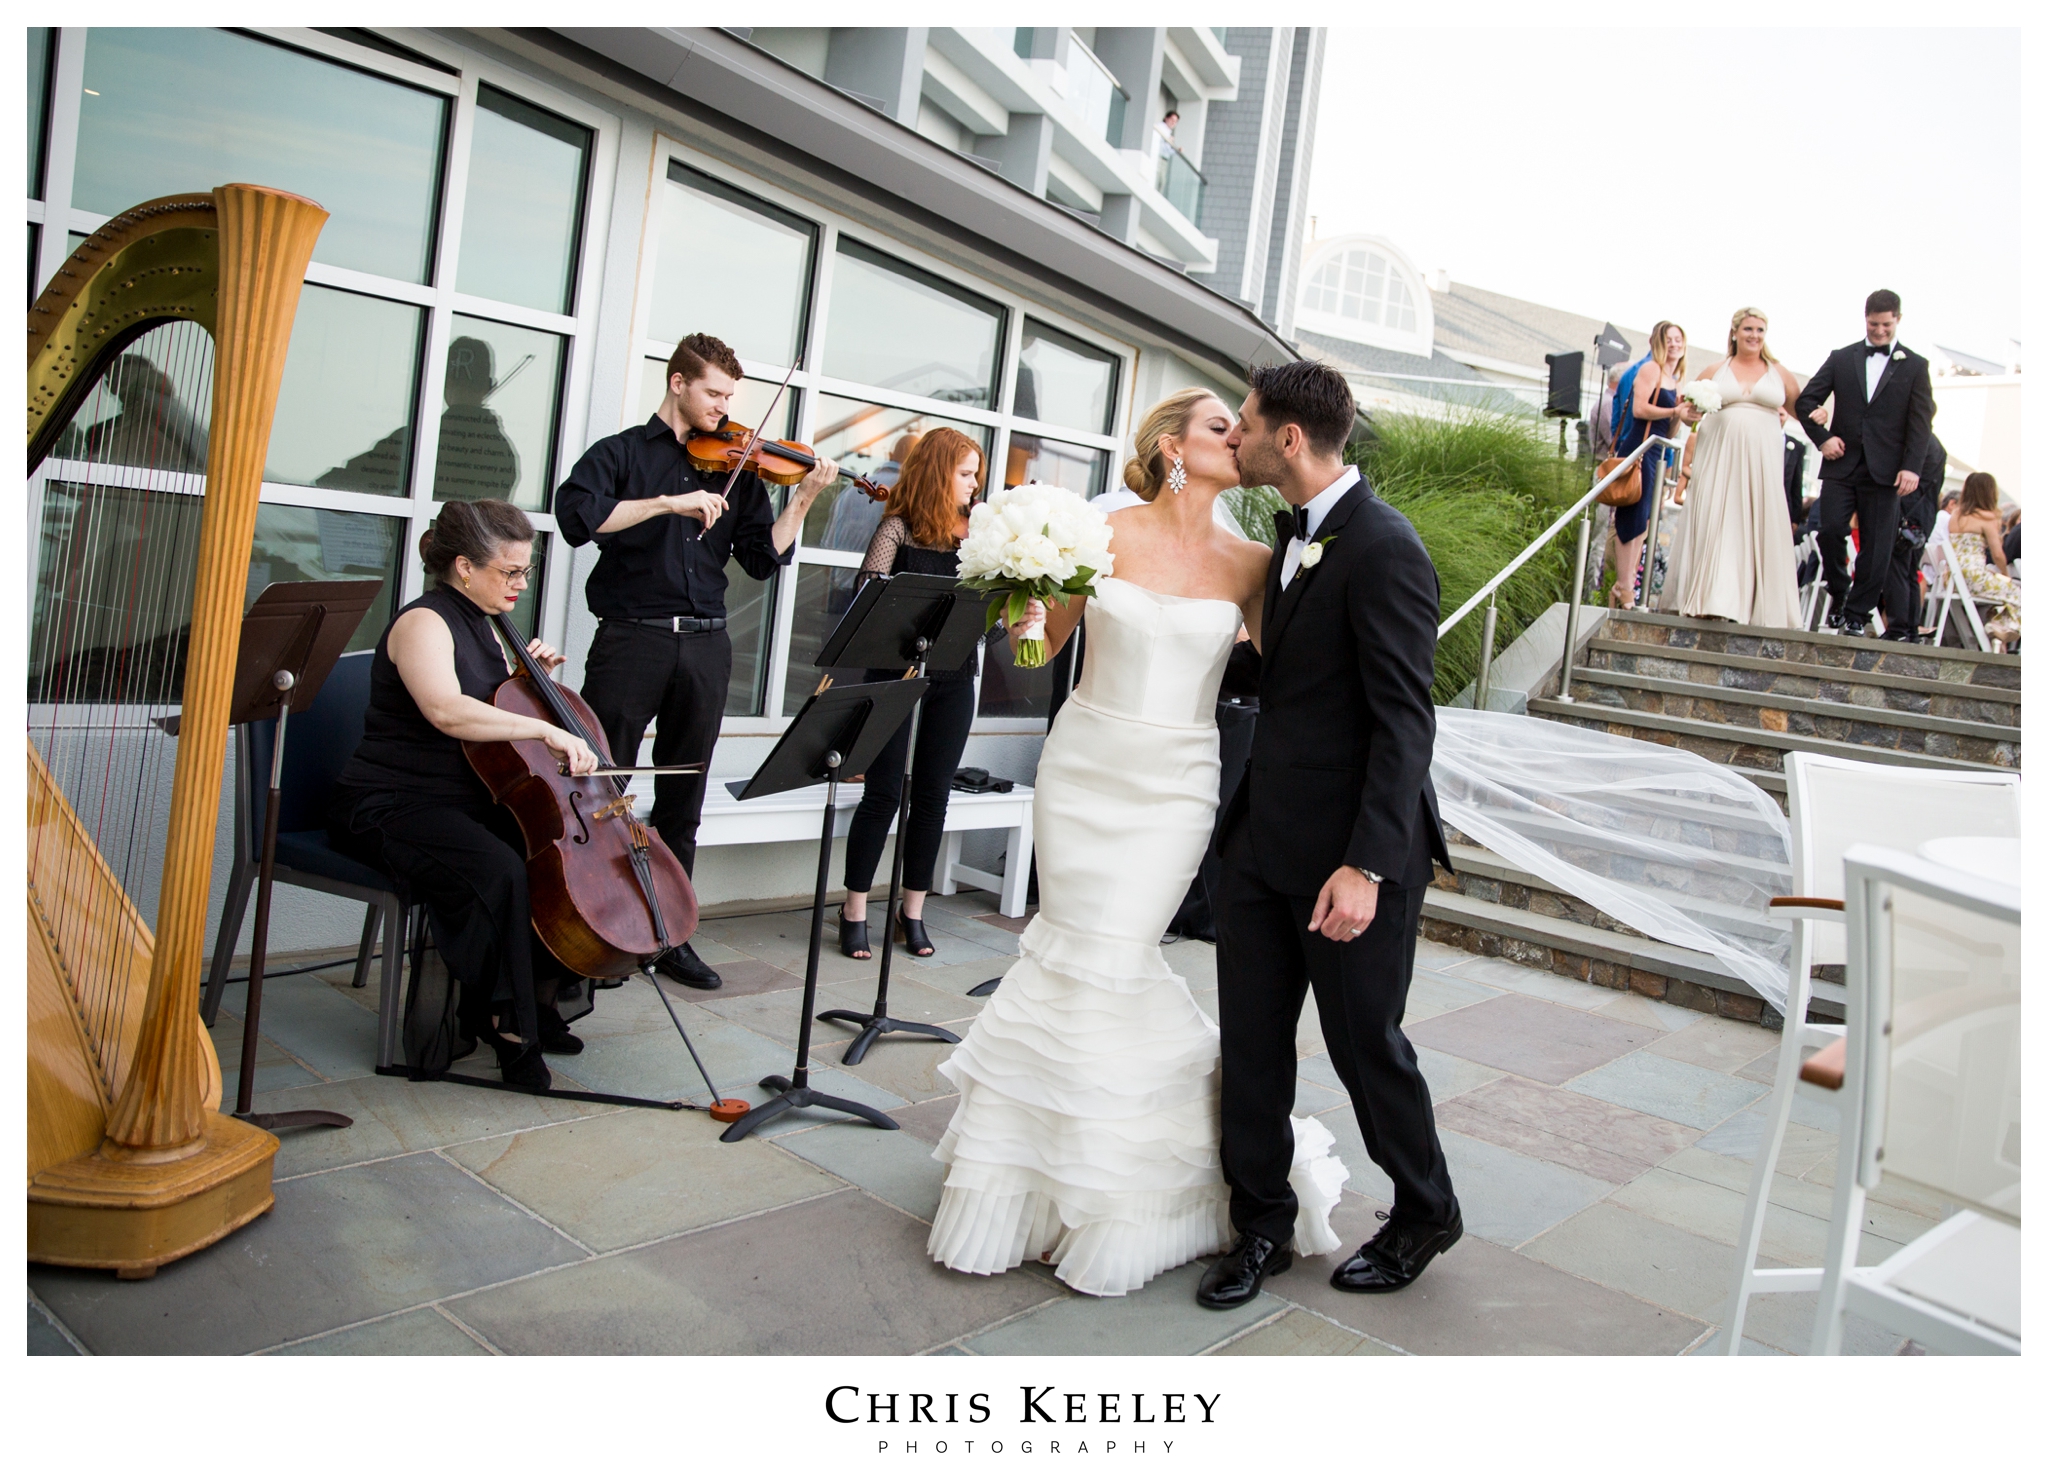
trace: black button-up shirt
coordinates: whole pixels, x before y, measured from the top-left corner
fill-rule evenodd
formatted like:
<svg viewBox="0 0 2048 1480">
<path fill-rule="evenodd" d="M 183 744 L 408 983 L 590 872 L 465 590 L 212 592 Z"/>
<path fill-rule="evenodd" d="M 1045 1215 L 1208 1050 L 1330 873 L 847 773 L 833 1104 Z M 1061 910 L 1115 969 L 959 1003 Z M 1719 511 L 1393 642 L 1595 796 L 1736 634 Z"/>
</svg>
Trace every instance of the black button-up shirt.
<svg viewBox="0 0 2048 1480">
<path fill-rule="evenodd" d="M 595 540 L 602 554 L 586 585 L 587 606 L 597 617 L 726 617 L 727 560 L 734 557 L 751 577 L 764 581 L 792 555 L 774 550 L 772 531 L 775 512 L 763 481 L 752 472 L 742 473 L 733 485 L 726 512 L 707 530 L 695 517 L 660 515 L 615 533 L 598 532 L 620 501 L 723 488 L 725 474 L 704 474 L 690 463 L 672 430 L 657 413 L 644 425 L 603 438 L 588 449 L 556 494 L 553 508 L 562 534 L 573 547 Z"/>
</svg>

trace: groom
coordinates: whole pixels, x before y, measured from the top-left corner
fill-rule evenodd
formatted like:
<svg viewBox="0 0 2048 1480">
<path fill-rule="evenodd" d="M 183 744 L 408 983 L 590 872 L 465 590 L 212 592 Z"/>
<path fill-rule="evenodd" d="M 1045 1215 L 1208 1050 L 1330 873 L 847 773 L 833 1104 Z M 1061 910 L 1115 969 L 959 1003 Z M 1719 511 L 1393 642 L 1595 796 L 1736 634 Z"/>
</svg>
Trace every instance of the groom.
<svg viewBox="0 0 2048 1480">
<path fill-rule="evenodd" d="M 1331 1276 L 1336 1289 L 1369 1293 L 1403 1289 L 1462 1235 L 1462 1221 L 1416 1054 L 1401 1029 L 1432 858 L 1448 863 L 1429 774 L 1434 733 L 1431 687 L 1440 590 L 1432 564 L 1414 528 L 1341 459 L 1356 411 L 1347 382 L 1329 366 L 1303 361 L 1256 370 L 1232 442 L 1243 484 L 1275 486 L 1290 507 L 1275 516 L 1280 539 L 1267 576 L 1256 687 L 1261 706 L 1248 773 L 1221 819 L 1222 875 L 1217 923 L 1221 1066 L 1221 1154 L 1238 1241 L 1202 1278 L 1197 1300 L 1214 1309 L 1245 1304 L 1268 1277 L 1289 1267 L 1297 1202 L 1289 1184 L 1296 1069 L 1295 1033 L 1306 991 L 1312 987 L 1327 1050 L 1352 1102 L 1368 1154 L 1393 1183 L 1396 1200 L 1384 1226 Z"/>
</svg>

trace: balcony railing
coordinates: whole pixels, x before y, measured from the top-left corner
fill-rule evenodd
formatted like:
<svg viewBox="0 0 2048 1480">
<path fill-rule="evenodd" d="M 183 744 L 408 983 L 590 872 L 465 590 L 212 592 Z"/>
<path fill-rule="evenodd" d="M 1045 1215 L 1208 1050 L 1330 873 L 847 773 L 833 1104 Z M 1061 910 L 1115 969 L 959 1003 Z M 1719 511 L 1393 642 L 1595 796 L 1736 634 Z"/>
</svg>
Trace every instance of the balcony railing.
<svg viewBox="0 0 2048 1480">
<path fill-rule="evenodd" d="M 1199 226 L 1203 194 L 1206 182 L 1204 176 L 1176 148 L 1159 161 L 1158 190 L 1191 224 Z"/>
<path fill-rule="evenodd" d="M 1065 70 L 1065 95 L 1089 130 L 1115 147 L 1120 147 L 1127 97 L 1115 76 L 1076 36 L 1069 39 L 1069 64 Z"/>
</svg>

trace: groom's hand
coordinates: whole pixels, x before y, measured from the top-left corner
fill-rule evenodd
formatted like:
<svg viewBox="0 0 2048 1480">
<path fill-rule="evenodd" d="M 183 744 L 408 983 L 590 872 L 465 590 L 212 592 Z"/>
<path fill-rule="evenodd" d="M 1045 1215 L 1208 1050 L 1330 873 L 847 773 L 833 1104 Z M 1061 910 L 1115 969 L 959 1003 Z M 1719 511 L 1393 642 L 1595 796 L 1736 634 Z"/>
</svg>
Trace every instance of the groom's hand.
<svg viewBox="0 0 2048 1480">
<path fill-rule="evenodd" d="M 1322 888 L 1308 926 L 1310 932 L 1318 932 L 1328 939 L 1341 944 L 1357 938 L 1368 928 L 1376 913 L 1378 885 L 1366 879 L 1360 871 L 1348 866 L 1339 866 Z"/>
</svg>

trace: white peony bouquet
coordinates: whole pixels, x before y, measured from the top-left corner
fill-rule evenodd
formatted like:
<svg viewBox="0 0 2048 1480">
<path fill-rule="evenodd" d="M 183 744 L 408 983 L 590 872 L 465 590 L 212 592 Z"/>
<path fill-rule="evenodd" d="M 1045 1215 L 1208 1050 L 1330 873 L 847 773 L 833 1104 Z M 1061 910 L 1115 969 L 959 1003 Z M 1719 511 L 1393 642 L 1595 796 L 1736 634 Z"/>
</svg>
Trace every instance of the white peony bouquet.
<svg viewBox="0 0 2048 1480">
<path fill-rule="evenodd" d="M 986 625 L 1023 620 L 1030 600 L 1047 602 L 1094 594 L 1094 579 L 1111 574 L 1110 528 L 1104 515 L 1075 493 L 1056 486 L 1030 483 L 996 492 L 971 512 L 968 533 L 958 552 L 961 584 L 993 594 Z M 1047 660 L 1042 621 L 1021 635 L 1015 646 L 1018 667 L 1041 667 Z"/>
<path fill-rule="evenodd" d="M 1722 409 L 1722 398 L 1718 386 L 1710 379 L 1696 379 L 1681 387 L 1678 393 L 1681 399 L 1691 404 L 1703 415 L 1712 414 Z"/>
</svg>

